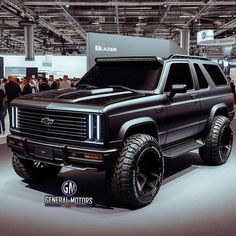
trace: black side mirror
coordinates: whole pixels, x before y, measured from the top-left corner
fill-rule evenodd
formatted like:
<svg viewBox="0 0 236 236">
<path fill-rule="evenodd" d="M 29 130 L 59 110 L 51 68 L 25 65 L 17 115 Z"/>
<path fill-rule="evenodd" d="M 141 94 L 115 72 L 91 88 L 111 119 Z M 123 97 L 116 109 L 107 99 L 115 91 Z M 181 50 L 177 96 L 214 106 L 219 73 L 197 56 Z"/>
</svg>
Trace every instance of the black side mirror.
<svg viewBox="0 0 236 236">
<path fill-rule="evenodd" d="M 172 98 L 174 97 L 176 93 L 186 93 L 187 91 L 187 85 L 183 84 L 178 84 L 180 85 L 175 84 L 171 86 L 173 87 L 172 88 L 170 92 L 169 97 Z"/>
</svg>

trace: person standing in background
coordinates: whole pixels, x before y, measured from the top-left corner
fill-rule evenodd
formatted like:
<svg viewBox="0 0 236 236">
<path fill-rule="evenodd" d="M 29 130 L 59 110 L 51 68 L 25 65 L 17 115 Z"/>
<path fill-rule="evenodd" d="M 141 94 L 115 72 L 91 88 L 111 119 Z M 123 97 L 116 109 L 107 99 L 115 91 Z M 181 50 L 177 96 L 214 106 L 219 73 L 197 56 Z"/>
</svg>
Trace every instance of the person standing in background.
<svg viewBox="0 0 236 236">
<path fill-rule="evenodd" d="M 5 94 L 5 86 L 7 82 L 8 82 L 6 78 L 5 77 L 2 81 L 1 86 L 0 84 L 0 89 L 4 91 Z"/>
<path fill-rule="evenodd" d="M 43 77 L 41 81 L 42 81 L 39 85 L 39 92 L 44 91 L 50 90 L 50 86 L 48 84 L 47 78 Z"/>
<path fill-rule="evenodd" d="M 22 82 L 20 78 L 16 78 L 16 83 L 20 86 L 21 90 L 22 93 L 23 90 L 23 86 Z"/>
<path fill-rule="evenodd" d="M 14 76 L 8 76 L 8 82 L 5 86 L 5 88 L 7 99 L 7 103 L 8 111 L 9 115 L 10 127 L 12 126 L 12 113 L 10 107 L 10 105 L 11 101 L 20 96 L 21 90 L 20 86 L 16 83 L 16 77 Z"/>
<path fill-rule="evenodd" d="M 63 80 L 60 84 L 60 88 L 62 89 L 71 88 L 71 82 L 69 80 L 68 75 L 64 75 L 63 78 Z"/>
<path fill-rule="evenodd" d="M 0 123 L 1 121 L 0 130 L 0 135 L 1 133 L 1 128 L 3 131 L 3 135 L 5 131 L 5 114 L 4 110 L 5 98 L 5 94 L 3 90 L 1 88 L 0 91 Z"/>
<path fill-rule="evenodd" d="M 58 85 L 57 81 L 55 80 L 53 75 L 49 75 L 49 80 L 51 83 L 51 89 L 58 89 L 59 86 Z"/>
<path fill-rule="evenodd" d="M 234 100 L 236 103 L 236 96 L 235 85 L 230 76 L 226 76 L 226 77 L 231 88 L 232 92 L 234 95 Z"/>
<path fill-rule="evenodd" d="M 32 92 L 32 88 L 30 84 L 30 78 L 26 77 L 23 82 L 24 85 L 23 90 L 21 94 L 21 95 L 25 95 L 33 93 Z"/>
</svg>

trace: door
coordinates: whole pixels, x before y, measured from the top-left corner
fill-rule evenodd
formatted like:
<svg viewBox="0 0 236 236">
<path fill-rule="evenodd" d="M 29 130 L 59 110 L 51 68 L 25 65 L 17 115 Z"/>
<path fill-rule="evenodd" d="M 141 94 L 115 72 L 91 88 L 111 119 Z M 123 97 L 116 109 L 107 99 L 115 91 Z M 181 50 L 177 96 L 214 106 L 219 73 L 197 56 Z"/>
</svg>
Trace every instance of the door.
<svg viewBox="0 0 236 236">
<path fill-rule="evenodd" d="M 182 94 L 176 94 L 172 99 L 167 106 L 167 114 L 168 130 L 166 144 L 172 143 L 178 141 L 185 139 L 190 138 L 197 135 L 199 131 L 199 124 L 200 102 L 198 92 L 196 88 L 190 68 L 189 63 L 187 62 L 172 62 L 169 67 L 169 71 L 164 89 L 164 93 L 168 93 L 171 91 L 172 85 L 177 84 L 185 84 L 187 87 L 187 92 Z"/>
</svg>

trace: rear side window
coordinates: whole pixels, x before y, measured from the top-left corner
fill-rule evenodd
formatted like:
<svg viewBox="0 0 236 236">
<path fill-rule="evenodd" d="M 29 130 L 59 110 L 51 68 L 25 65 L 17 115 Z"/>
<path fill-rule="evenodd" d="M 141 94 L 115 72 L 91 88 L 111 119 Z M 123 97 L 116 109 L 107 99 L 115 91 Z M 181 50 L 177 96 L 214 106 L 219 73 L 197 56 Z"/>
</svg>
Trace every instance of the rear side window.
<svg viewBox="0 0 236 236">
<path fill-rule="evenodd" d="M 171 64 L 167 80 L 166 85 L 164 91 L 167 92 L 171 91 L 172 85 L 177 84 L 183 84 L 187 85 L 187 90 L 189 90 L 193 89 L 193 82 L 190 69 L 188 63 L 174 63 L 172 64 Z"/>
<path fill-rule="evenodd" d="M 217 65 L 214 65 L 204 64 L 204 66 L 214 83 L 216 85 L 226 85 L 227 83 L 227 82 L 224 76 Z"/>
<path fill-rule="evenodd" d="M 194 63 L 195 71 L 196 71 L 199 83 L 199 87 L 202 88 L 206 88 L 208 87 L 208 83 L 203 73 L 198 64 Z"/>
</svg>

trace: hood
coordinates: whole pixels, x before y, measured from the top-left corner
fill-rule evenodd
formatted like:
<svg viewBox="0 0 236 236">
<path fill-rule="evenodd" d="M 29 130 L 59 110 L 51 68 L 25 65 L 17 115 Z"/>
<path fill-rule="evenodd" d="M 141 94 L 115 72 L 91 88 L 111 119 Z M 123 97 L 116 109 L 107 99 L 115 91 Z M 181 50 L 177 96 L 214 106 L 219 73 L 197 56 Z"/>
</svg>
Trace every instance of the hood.
<svg viewBox="0 0 236 236">
<path fill-rule="evenodd" d="M 30 100 L 40 102 L 61 103 L 59 102 L 74 104 L 97 106 L 101 107 L 113 103 L 120 102 L 145 96 L 145 94 L 140 92 L 132 91 L 121 88 L 88 88 L 84 89 L 78 88 L 72 88 L 68 89 L 51 90 L 43 92 L 22 96 L 17 99 L 24 100 Z"/>
</svg>

